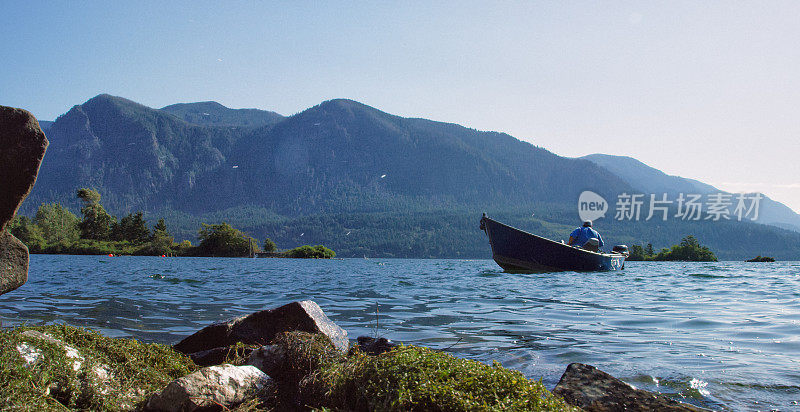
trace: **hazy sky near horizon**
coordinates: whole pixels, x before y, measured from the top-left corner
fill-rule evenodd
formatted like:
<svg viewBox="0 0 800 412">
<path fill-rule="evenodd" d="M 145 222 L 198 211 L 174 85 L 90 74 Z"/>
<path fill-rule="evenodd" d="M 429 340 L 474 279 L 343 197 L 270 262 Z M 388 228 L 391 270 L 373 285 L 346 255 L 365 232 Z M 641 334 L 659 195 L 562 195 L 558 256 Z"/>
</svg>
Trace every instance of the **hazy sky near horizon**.
<svg viewBox="0 0 800 412">
<path fill-rule="evenodd" d="M 155 108 L 174 103 L 213 100 L 233 108 L 260 108 L 290 115 L 332 98 L 350 98 L 393 114 L 457 123 L 478 129 L 502 131 L 567 157 L 604 153 L 632 156 L 667 173 L 698 179 L 728 191 L 760 191 L 800 212 L 800 23 L 800 1 L 732 2 L 604 2 L 600 1 L 550 2 L 334 2 L 170 1 L 105 2 L 30 1 L 3 3 L 0 19 L 0 104 L 26 108 L 41 120 L 50 120 L 101 92 L 121 96 Z"/>
</svg>

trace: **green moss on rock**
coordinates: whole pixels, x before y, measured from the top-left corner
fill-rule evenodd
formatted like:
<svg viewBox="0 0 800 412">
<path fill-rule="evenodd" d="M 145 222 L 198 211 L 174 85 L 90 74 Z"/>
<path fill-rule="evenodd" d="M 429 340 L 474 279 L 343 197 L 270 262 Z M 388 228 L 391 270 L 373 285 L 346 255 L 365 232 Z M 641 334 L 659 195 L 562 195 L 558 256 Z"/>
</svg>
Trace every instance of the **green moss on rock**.
<svg viewBox="0 0 800 412">
<path fill-rule="evenodd" d="M 132 339 L 118 339 L 105 337 L 94 331 L 65 325 L 36 326 L 0 330 L 0 401 L 6 408 L 23 411 L 62 410 L 86 410 L 103 411 L 129 409 L 142 402 L 151 393 L 159 391 L 171 381 L 198 369 L 188 357 L 175 351 L 171 347 L 157 344 L 145 344 Z M 60 344 L 22 335 L 27 330 L 35 330 L 46 334 L 77 350 L 82 358 L 81 367 L 76 371 L 74 367 L 74 360 L 68 357 Z M 16 348 L 23 343 L 42 352 L 42 358 L 32 365 L 27 365 Z M 100 379 L 91 372 L 94 367 L 105 367 L 108 371 L 108 377 Z"/>
<path fill-rule="evenodd" d="M 285 352 L 283 365 L 279 368 L 282 372 L 278 378 L 296 385 L 307 375 L 318 370 L 332 367 L 346 360 L 346 356 L 337 350 L 329 338 L 321 333 L 294 332 L 280 333 L 272 343 L 283 348 Z"/>
<path fill-rule="evenodd" d="M 377 356 L 371 356 L 355 350 L 348 358 L 338 357 L 322 342 L 317 339 L 310 344 L 303 344 L 304 338 L 290 333 L 282 336 L 295 346 L 289 350 L 290 364 L 302 369 L 309 374 L 299 382 L 298 403 L 309 407 L 339 410 L 388 411 L 490 411 L 497 410 L 526 411 L 577 410 L 550 393 L 541 382 L 529 380 L 519 372 L 504 368 L 499 364 L 488 365 L 475 361 L 457 358 L 443 352 L 420 347 L 404 346 Z"/>
</svg>

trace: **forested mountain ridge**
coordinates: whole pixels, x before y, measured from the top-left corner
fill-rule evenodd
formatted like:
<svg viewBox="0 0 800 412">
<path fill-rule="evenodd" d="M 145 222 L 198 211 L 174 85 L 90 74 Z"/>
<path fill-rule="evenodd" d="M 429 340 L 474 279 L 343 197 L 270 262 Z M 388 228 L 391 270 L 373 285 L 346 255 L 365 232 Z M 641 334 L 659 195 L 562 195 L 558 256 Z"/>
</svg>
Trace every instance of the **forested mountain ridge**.
<svg viewBox="0 0 800 412">
<path fill-rule="evenodd" d="M 175 115 L 189 123 L 204 126 L 237 127 L 242 127 L 253 128 L 271 125 L 283 120 L 285 117 L 275 112 L 256 109 L 231 109 L 226 107 L 219 103 L 213 101 L 188 103 L 180 103 L 167 106 L 159 110 Z"/>
<path fill-rule="evenodd" d="M 574 182 L 611 192 L 628 187 L 619 178 L 589 162 L 564 158 L 502 133 L 482 132 L 457 125 L 395 116 L 351 100 L 338 99 L 325 102 L 286 119 L 276 125 L 258 130 L 237 142 L 229 159 L 229 165 L 215 174 L 208 175 L 209 181 L 197 194 L 228 190 L 215 204 L 227 206 L 225 199 L 260 205 L 269 205 L 278 212 L 289 215 L 321 213 L 384 211 L 399 208 L 408 211 L 433 207 L 504 205 L 533 201 L 572 202 L 583 188 Z M 275 200 L 280 197 L 286 198 L 284 204 Z"/>
<path fill-rule="evenodd" d="M 235 128 L 217 128 L 192 125 L 170 114 L 149 108 L 126 99 L 105 95 L 99 95 L 73 108 L 56 120 L 47 132 L 50 144 L 41 167 L 37 184 L 26 203 L 35 206 L 42 202 L 57 201 L 76 207 L 75 192 L 79 187 L 91 187 L 99 190 L 112 211 L 117 214 L 136 209 L 151 210 L 171 207 L 174 201 L 183 197 L 193 190 L 196 179 L 220 167 L 231 147 L 246 132 Z"/>
<path fill-rule="evenodd" d="M 719 191 L 716 187 L 691 179 L 669 175 L 655 168 L 651 167 L 632 157 L 601 154 L 590 154 L 579 158 L 591 161 L 608 170 L 631 184 L 635 189 L 649 193 L 666 193 L 673 195 L 680 193 L 694 193 L 705 194 Z"/>
<path fill-rule="evenodd" d="M 27 204 L 58 200 L 71 205 L 77 187 L 95 187 L 102 195 L 107 208 L 117 215 L 138 209 L 150 212 L 166 209 L 193 213 L 210 212 L 246 205 L 258 205 L 288 216 L 316 213 L 428 210 L 441 207 L 468 206 L 478 208 L 541 201 L 570 204 L 584 188 L 616 193 L 629 187 L 620 178 L 588 161 L 565 158 L 502 133 L 479 131 L 452 124 L 394 116 L 352 100 L 331 100 L 274 123 L 255 128 L 194 125 L 166 111 L 153 109 L 119 97 L 99 95 L 56 119 L 48 134 L 51 142 L 39 180 Z M 204 103 L 196 105 L 167 106 L 177 113 L 210 106 Z"/>
</svg>

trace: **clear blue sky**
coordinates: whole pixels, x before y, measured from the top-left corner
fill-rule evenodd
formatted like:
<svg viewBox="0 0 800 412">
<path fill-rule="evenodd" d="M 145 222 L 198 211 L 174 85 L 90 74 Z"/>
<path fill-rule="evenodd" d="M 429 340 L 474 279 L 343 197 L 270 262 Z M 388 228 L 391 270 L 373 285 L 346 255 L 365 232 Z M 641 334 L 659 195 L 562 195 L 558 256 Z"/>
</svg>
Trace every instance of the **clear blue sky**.
<svg viewBox="0 0 800 412">
<path fill-rule="evenodd" d="M 0 104 L 25 108 L 47 121 L 101 92 L 122 96 L 155 108 L 178 102 L 214 100 L 233 108 L 256 107 L 290 115 L 330 98 L 351 98 L 394 114 L 454 122 L 479 129 L 502 131 L 569 157 L 598 152 L 632 156 L 663 171 L 697 179 L 730 191 L 761 191 L 800 212 L 800 23 L 800 2 L 589 2 L 467 2 L 463 1 L 379 2 L 132 1 L 127 2 L 3 1 L 0 16 Z"/>
</svg>

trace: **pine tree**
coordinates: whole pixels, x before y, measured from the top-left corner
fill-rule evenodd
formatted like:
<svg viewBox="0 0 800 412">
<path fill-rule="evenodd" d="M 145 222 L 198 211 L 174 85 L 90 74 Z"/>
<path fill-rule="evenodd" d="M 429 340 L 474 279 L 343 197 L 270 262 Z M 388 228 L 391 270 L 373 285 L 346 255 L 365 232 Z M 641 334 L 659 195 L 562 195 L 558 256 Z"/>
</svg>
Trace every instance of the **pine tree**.
<svg viewBox="0 0 800 412">
<path fill-rule="evenodd" d="M 111 230 L 111 225 L 115 222 L 115 218 L 106 212 L 106 211 L 100 203 L 101 196 L 97 191 L 87 188 L 82 188 L 77 191 L 77 196 L 84 201 L 84 206 L 80 209 L 83 215 L 83 219 L 79 225 L 81 233 L 81 237 L 86 239 L 107 240 L 110 238 Z"/>
</svg>

